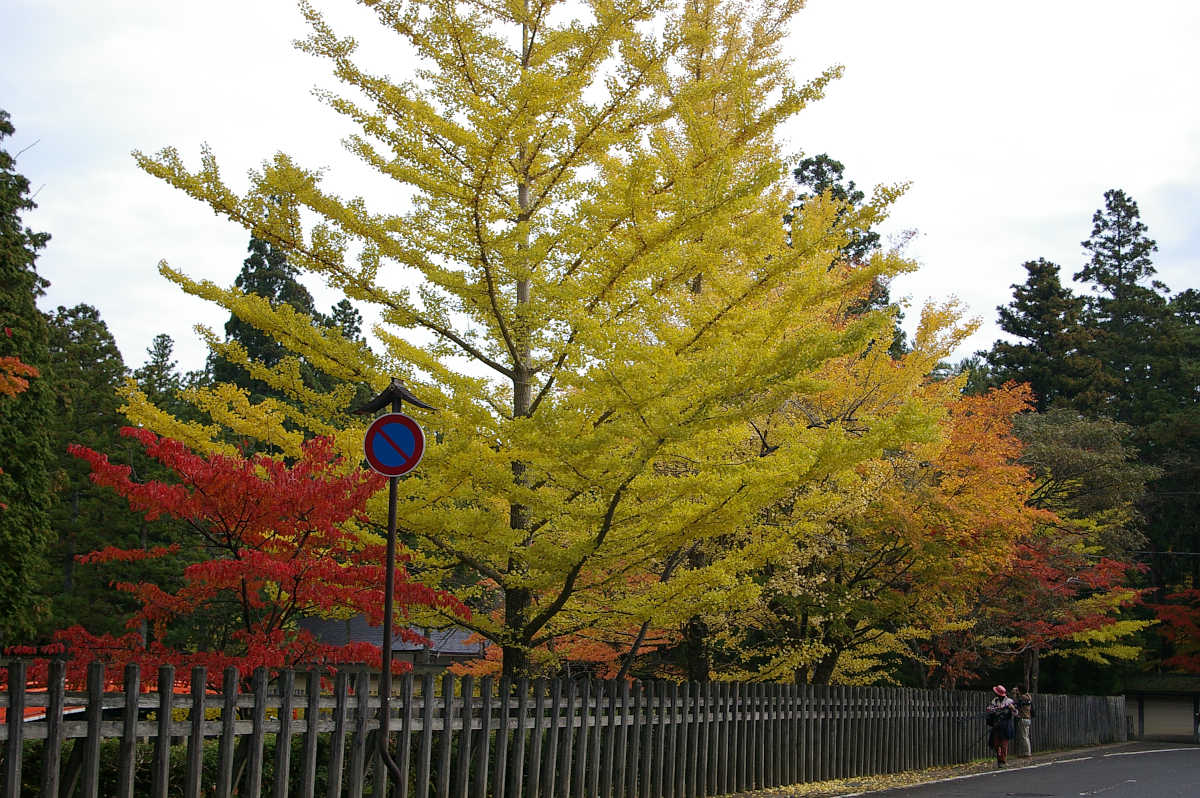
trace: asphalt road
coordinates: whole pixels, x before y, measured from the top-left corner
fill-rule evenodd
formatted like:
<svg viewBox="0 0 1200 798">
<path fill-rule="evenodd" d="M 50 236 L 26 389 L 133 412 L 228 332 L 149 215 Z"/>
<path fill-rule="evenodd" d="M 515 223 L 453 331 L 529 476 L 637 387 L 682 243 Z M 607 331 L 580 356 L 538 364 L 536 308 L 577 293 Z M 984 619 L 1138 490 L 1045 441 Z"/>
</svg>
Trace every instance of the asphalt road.
<svg viewBox="0 0 1200 798">
<path fill-rule="evenodd" d="M 922 785 L 869 793 L 890 798 L 1077 798 L 1096 796 L 1103 798 L 1200 798 L 1200 746 L 1169 744 L 1135 743 L 1090 754 L 1085 751 L 1056 760 L 1022 767 L 1011 759 L 1009 768 L 955 777 Z"/>
</svg>

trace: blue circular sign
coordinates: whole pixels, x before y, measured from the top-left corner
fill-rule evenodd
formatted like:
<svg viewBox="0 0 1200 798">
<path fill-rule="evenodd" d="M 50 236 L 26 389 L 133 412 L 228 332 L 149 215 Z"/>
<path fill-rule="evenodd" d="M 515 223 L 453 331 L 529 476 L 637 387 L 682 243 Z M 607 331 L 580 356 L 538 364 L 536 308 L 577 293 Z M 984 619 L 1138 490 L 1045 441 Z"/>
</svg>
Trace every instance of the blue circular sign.
<svg viewBox="0 0 1200 798">
<path fill-rule="evenodd" d="M 390 413 L 377 418 L 368 429 L 364 438 L 364 453 L 369 466 L 378 473 L 391 477 L 400 476 L 415 468 L 423 454 L 425 443 L 423 431 L 414 419 L 401 413 Z"/>
</svg>

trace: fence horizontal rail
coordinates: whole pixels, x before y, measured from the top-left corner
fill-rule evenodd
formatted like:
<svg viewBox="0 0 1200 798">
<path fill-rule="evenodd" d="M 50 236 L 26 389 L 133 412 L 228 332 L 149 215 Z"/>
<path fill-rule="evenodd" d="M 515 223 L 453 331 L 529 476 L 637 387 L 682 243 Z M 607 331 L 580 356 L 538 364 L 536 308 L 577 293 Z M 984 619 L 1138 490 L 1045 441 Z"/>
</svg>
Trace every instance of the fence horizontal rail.
<svg viewBox="0 0 1200 798">
<path fill-rule="evenodd" d="M 166 796 L 172 784 L 189 798 L 202 795 L 351 796 L 538 798 L 690 798 L 811 781 L 866 775 L 968 761 L 987 756 L 983 718 L 990 693 L 899 688 L 761 684 L 503 680 L 407 675 L 393 690 L 388 751 L 407 778 L 389 785 L 377 742 L 380 706 L 376 678 L 367 672 L 284 671 L 271 680 L 262 669 L 244 683 L 227 670 L 221 692 L 207 688 L 207 671 L 195 669 L 178 685 L 172 667 L 159 669 L 157 683 L 170 688 L 144 694 L 135 665 L 125 669 L 119 690 L 98 664 L 90 667 L 86 691 L 67 691 L 61 663 L 53 665 L 49 684 L 30 691 L 23 662 L 8 667 L 8 689 L 0 697 L 6 720 L 0 725 L 6 797 L 70 794 L 78 783 L 83 795 Z M 1126 739 L 1122 697 L 1035 695 L 1034 748 L 1043 750 Z M 119 750 L 102 753 L 105 743 L 119 745 Z"/>
</svg>

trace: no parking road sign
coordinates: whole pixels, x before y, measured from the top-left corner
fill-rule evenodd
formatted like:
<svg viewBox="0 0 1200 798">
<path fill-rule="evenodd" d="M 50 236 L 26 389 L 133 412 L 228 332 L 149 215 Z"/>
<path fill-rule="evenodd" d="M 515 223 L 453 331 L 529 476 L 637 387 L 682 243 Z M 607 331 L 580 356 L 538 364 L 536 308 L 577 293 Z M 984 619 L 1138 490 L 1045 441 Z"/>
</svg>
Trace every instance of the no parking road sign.
<svg viewBox="0 0 1200 798">
<path fill-rule="evenodd" d="M 396 477 L 404 474 L 416 467 L 423 454 L 425 443 L 423 431 L 414 419 L 401 413 L 389 413 L 377 418 L 368 429 L 364 438 L 364 448 L 366 460 L 372 469 L 385 476 Z"/>
</svg>

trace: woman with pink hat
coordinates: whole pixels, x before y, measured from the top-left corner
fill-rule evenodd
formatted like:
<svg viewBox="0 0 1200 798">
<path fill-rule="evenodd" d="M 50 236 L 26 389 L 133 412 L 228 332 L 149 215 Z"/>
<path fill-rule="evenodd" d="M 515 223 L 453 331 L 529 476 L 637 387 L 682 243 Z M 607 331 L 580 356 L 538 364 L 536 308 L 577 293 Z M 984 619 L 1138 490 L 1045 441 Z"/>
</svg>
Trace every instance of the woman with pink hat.
<svg viewBox="0 0 1200 798">
<path fill-rule="evenodd" d="M 992 688 L 995 696 L 987 708 L 986 718 L 989 729 L 989 746 L 995 751 L 998 767 L 1004 767 L 1007 762 L 1007 758 L 1009 742 L 1014 735 L 1014 719 L 1017 714 L 1017 708 L 1012 699 L 1007 696 L 1005 687 L 1000 684 Z"/>
</svg>

